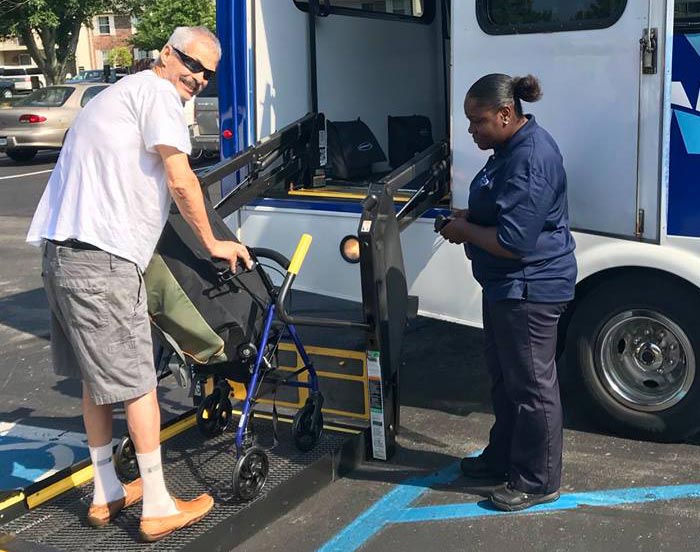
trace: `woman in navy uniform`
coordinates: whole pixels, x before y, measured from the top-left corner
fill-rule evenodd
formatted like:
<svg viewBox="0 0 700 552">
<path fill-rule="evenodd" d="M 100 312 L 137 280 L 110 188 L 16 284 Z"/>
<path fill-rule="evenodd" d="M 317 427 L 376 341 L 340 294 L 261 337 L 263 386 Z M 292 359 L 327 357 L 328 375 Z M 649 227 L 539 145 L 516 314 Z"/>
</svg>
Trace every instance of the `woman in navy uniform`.
<svg viewBox="0 0 700 552">
<path fill-rule="evenodd" d="M 479 457 L 462 459 L 462 471 L 470 478 L 500 480 L 504 483 L 493 491 L 489 499 L 497 509 L 513 511 L 558 499 L 561 476 L 562 448 L 562 414 L 555 360 L 558 322 L 568 302 L 573 299 L 577 270 L 574 254 L 575 243 L 569 229 L 566 176 L 561 155 L 555 141 L 535 120 L 534 116 L 523 114 L 521 101 L 536 102 L 542 95 L 538 80 L 530 75 L 521 78 L 492 73 L 479 79 L 468 91 L 464 105 L 470 133 L 480 150 L 493 150 L 493 154 L 471 183 L 467 210 L 458 211 L 440 233 L 451 242 L 463 244 L 471 260 L 473 273 L 483 289 L 483 320 L 485 339 L 485 358 L 492 382 L 491 392 L 495 419 L 488 445 Z"/>
</svg>

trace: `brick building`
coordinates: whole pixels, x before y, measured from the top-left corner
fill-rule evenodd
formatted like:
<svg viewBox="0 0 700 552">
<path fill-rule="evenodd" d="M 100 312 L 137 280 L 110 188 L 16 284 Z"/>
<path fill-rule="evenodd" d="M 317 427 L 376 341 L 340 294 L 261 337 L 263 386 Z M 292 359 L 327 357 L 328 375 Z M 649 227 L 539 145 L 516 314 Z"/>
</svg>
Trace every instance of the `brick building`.
<svg viewBox="0 0 700 552">
<path fill-rule="evenodd" d="M 130 46 L 129 40 L 135 31 L 132 18 L 127 15 L 105 14 L 94 17 L 92 28 L 85 28 L 82 33 L 86 35 L 88 62 L 83 54 L 84 50 L 76 58 L 78 69 L 99 69 L 105 64 L 109 52 L 116 47 L 128 47 L 136 60 L 147 56 Z"/>
<path fill-rule="evenodd" d="M 125 46 L 131 50 L 134 60 L 152 57 L 154 53 L 145 52 L 131 47 L 129 40 L 135 31 L 133 19 L 129 15 L 104 14 L 93 17 L 92 28 L 86 26 L 82 27 L 76 51 L 75 66 L 70 72 L 79 71 L 83 69 L 101 69 L 106 62 L 107 56 L 112 49 L 119 46 Z M 36 66 L 24 45 L 18 38 L 12 38 L 0 42 L 0 67 L 23 66 Z"/>
</svg>

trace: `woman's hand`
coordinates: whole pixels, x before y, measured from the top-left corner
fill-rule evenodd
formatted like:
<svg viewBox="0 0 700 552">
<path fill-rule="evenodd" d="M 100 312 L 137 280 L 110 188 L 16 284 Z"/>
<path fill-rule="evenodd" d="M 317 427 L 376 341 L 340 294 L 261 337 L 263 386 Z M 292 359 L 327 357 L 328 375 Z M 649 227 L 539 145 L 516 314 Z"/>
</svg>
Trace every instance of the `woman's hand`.
<svg viewBox="0 0 700 552">
<path fill-rule="evenodd" d="M 468 223 L 465 218 L 455 218 L 443 227 L 440 233 L 445 239 L 454 244 L 460 244 L 466 242 L 468 239 Z"/>
<path fill-rule="evenodd" d="M 457 219 L 457 218 L 467 220 L 469 219 L 469 209 L 458 209 L 456 210 L 452 210 L 451 215 L 451 217 Z"/>
</svg>

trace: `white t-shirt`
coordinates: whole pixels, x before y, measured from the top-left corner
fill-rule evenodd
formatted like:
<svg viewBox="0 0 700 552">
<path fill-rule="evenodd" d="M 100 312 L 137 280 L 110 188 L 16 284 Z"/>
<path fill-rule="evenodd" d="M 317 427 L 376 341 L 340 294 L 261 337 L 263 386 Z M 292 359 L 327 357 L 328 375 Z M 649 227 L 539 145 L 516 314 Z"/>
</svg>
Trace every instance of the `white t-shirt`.
<svg viewBox="0 0 700 552">
<path fill-rule="evenodd" d="M 94 245 L 105 251 L 132 261 L 144 270 L 150 260 L 167 218 L 171 200 L 167 186 L 165 167 L 155 145 L 169 145 L 189 155 L 191 147 L 181 99 L 172 83 L 158 76 L 150 69 L 123 78 L 99 94 L 80 112 L 68 134 L 57 163 L 35 213 L 27 237 L 28 244 L 40 245 L 43 239 L 64 240 L 72 238 Z"/>
</svg>

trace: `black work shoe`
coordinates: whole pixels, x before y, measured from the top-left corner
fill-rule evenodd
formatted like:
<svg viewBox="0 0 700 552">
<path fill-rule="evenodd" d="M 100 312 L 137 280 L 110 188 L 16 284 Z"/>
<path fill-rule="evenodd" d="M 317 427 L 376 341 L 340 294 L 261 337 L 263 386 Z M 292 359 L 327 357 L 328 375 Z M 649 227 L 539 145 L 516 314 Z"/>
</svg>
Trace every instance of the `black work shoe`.
<svg viewBox="0 0 700 552">
<path fill-rule="evenodd" d="M 498 470 L 493 467 L 481 456 L 476 457 L 466 457 L 461 460 L 460 467 L 463 474 L 467 477 L 471 479 L 495 481 L 506 481 L 508 477 L 506 470 Z"/>
<path fill-rule="evenodd" d="M 548 494 L 538 494 L 528 493 L 515 489 L 510 483 L 506 483 L 493 491 L 490 497 L 490 500 L 495 508 L 504 511 L 519 511 L 540 504 L 553 502 L 559 499 L 560 495 L 559 490 Z"/>
</svg>

